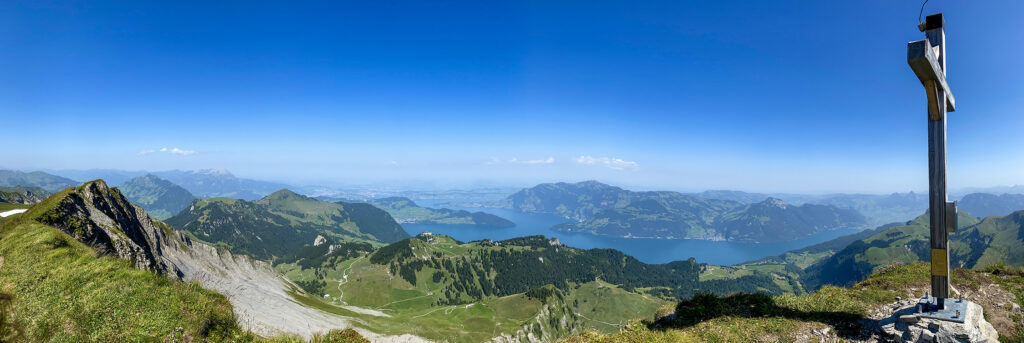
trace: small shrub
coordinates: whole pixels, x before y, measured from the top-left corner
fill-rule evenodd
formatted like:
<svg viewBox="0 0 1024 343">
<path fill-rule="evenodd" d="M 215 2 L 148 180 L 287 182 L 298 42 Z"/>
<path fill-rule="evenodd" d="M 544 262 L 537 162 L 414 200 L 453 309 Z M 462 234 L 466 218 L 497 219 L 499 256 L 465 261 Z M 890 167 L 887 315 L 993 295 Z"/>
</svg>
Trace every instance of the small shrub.
<svg viewBox="0 0 1024 343">
<path fill-rule="evenodd" d="M 347 328 L 343 330 L 332 330 L 325 334 L 317 334 L 312 337 L 311 343 L 370 343 L 370 341 L 351 328 Z"/>
</svg>

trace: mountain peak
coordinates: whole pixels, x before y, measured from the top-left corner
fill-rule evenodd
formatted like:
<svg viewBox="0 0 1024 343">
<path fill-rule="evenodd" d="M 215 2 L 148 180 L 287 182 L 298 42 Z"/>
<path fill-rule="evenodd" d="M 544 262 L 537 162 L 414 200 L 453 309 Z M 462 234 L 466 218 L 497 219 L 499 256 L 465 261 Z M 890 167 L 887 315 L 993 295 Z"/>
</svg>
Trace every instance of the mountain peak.
<svg viewBox="0 0 1024 343">
<path fill-rule="evenodd" d="M 761 203 L 763 204 L 774 207 L 785 209 L 788 205 L 782 200 L 777 198 L 771 197 L 769 197 L 764 201 Z"/>
<path fill-rule="evenodd" d="M 99 179 L 87 182 L 76 188 L 69 188 L 46 199 L 31 211 L 31 219 L 58 229 L 93 248 L 100 254 L 124 258 L 134 263 L 137 268 L 153 270 L 166 275 L 177 275 L 180 271 L 159 258 L 159 249 L 154 242 L 165 242 L 172 229 L 164 224 L 151 219 L 143 209 L 133 204 L 116 188 L 109 187 L 104 180 Z"/>
<path fill-rule="evenodd" d="M 295 197 L 302 198 L 307 198 L 304 196 L 296 193 L 288 189 L 284 188 L 274 192 L 268 195 L 263 198 L 265 200 L 284 199 L 297 198 Z"/>
</svg>

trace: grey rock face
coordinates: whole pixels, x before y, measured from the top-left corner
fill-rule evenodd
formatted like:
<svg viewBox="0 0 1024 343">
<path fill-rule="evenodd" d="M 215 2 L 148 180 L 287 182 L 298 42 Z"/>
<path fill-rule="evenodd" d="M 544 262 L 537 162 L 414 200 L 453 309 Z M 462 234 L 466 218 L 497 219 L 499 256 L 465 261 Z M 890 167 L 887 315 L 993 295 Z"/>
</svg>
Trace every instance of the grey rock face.
<svg viewBox="0 0 1024 343">
<path fill-rule="evenodd" d="M 41 188 L 35 187 L 24 187 L 16 186 L 14 187 L 0 187 L 0 202 L 15 203 L 30 205 L 38 203 L 45 199 L 50 193 Z"/>
<path fill-rule="evenodd" d="M 94 181 L 79 187 L 63 198 L 57 205 L 39 219 L 42 223 L 55 227 L 88 245 L 102 255 L 124 258 L 134 263 L 137 268 L 150 270 L 179 279 L 182 277 L 180 270 L 159 257 L 164 249 L 171 231 L 168 226 L 165 230 L 157 227 L 144 210 L 132 204 L 115 188 L 110 188 L 102 181 Z"/>
</svg>

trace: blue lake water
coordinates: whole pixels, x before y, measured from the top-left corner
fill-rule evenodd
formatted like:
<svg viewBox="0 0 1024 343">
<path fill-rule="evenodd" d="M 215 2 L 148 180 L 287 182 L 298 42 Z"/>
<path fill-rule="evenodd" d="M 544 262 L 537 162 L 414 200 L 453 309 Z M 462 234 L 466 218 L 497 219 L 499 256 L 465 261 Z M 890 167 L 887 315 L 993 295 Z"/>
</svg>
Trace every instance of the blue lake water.
<svg viewBox="0 0 1024 343">
<path fill-rule="evenodd" d="M 674 239 L 625 238 L 601 236 L 584 233 L 561 232 L 549 229 L 555 225 L 569 221 L 553 215 L 525 213 L 506 209 L 478 208 L 462 208 L 445 206 L 449 208 L 491 213 L 513 221 L 518 226 L 510 228 L 499 228 L 468 225 L 424 224 L 402 224 L 403 228 L 411 235 L 427 232 L 447 235 L 464 242 L 486 239 L 499 240 L 532 235 L 539 235 L 558 238 L 562 243 L 573 247 L 586 249 L 597 248 L 609 248 L 616 249 L 647 263 L 665 263 L 677 260 L 684 260 L 694 256 L 698 262 L 718 265 L 730 265 L 750 261 L 823 242 L 860 231 L 856 229 L 843 229 L 831 230 L 793 241 L 761 243 L 706 241 L 702 240 Z M 436 207 L 431 204 L 421 204 L 425 206 Z"/>
</svg>

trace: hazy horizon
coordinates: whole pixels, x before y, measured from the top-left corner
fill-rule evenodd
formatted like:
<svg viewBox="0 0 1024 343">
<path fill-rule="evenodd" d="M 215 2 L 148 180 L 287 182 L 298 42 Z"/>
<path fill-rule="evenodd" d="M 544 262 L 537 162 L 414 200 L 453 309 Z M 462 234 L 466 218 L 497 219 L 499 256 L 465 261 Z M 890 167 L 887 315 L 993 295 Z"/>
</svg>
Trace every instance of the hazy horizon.
<svg viewBox="0 0 1024 343">
<path fill-rule="evenodd" d="M 595 181 L 633 191 L 672 191 L 684 193 L 698 193 L 706 191 L 737 191 L 751 193 L 761 193 L 769 195 L 782 195 L 819 196 L 843 194 L 889 195 L 895 193 L 903 194 L 910 193 L 928 194 L 926 189 L 895 190 L 884 192 L 845 192 L 841 191 L 829 192 L 796 192 L 783 190 L 775 191 L 757 191 L 735 188 L 684 188 L 656 185 L 651 186 L 620 183 L 597 179 L 575 179 L 555 180 L 526 183 L 503 182 L 496 180 L 477 180 L 469 182 L 438 182 L 434 180 L 415 180 L 385 181 L 374 183 L 348 183 L 336 180 L 318 181 L 309 181 L 278 179 L 264 179 L 236 173 L 226 169 L 209 169 L 187 170 L 176 169 L 166 170 L 127 170 L 103 168 L 80 169 L 18 168 L 11 168 L 0 165 L 0 170 L 15 170 L 25 172 L 39 171 L 71 178 L 67 173 L 99 175 L 103 173 L 121 173 L 127 175 L 141 175 L 173 171 L 192 172 L 226 172 L 238 178 L 264 182 L 277 183 L 287 186 L 308 190 L 320 187 L 327 191 L 350 191 L 371 189 L 384 190 L 391 192 L 468 191 L 491 189 L 517 189 L 528 188 L 544 183 L 573 183 L 587 181 Z M 976 186 L 968 186 L 950 189 L 951 195 L 963 195 L 968 193 L 983 192 L 998 194 L 1003 193 L 1003 189 L 1022 187 L 1022 184 L 980 187 Z M 98 178 L 93 176 L 76 180 L 86 181 Z"/>
</svg>

